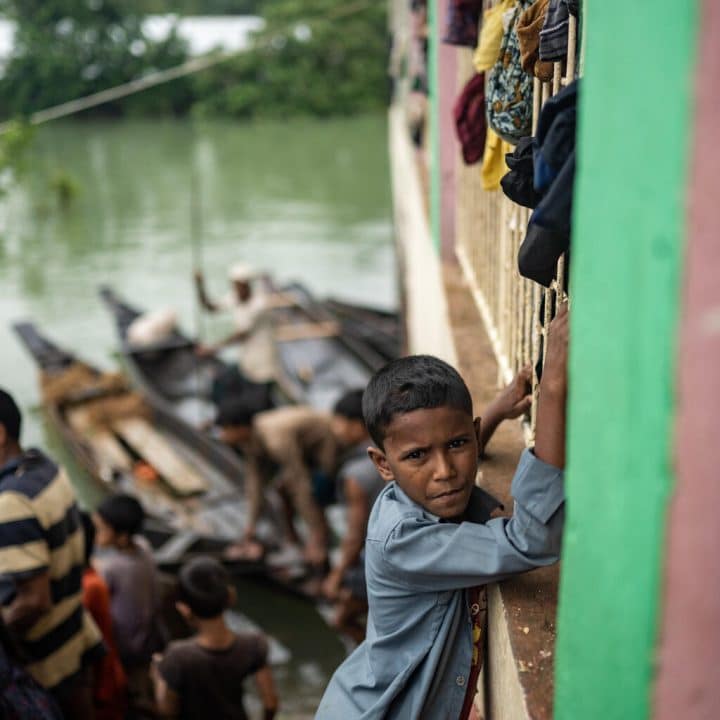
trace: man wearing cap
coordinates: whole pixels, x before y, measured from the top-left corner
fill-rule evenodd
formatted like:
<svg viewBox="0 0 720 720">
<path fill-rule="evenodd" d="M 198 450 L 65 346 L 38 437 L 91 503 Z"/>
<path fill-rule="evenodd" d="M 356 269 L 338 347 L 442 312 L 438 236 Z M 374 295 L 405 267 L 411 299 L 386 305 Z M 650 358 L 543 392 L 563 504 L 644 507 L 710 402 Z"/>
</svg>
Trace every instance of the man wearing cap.
<svg viewBox="0 0 720 720">
<path fill-rule="evenodd" d="M 228 274 L 232 289 L 226 296 L 216 302 L 209 299 L 205 290 L 203 274 L 197 269 L 195 273 L 195 280 L 199 301 L 205 309 L 211 312 L 228 311 L 232 312 L 235 329 L 233 333 L 217 343 L 199 348 L 200 354 L 212 354 L 222 348 L 232 344 L 240 344 L 240 370 L 246 378 L 259 383 L 275 380 L 277 366 L 268 293 L 253 283 L 259 276 L 252 268 L 244 264 L 235 264 L 230 270 Z"/>
</svg>

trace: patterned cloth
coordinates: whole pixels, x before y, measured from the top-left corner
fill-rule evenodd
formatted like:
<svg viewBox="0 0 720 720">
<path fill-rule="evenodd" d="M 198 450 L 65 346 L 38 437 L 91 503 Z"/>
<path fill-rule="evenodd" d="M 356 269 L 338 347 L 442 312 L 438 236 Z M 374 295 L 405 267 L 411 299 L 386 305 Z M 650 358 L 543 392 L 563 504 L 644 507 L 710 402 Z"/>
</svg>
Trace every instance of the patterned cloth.
<svg viewBox="0 0 720 720">
<path fill-rule="evenodd" d="M 487 124 L 504 140 L 515 145 L 521 138 L 531 134 L 532 124 L 532 78 L 522 69 L 519 42 L 516 27 L 519 17 L 531 5 L 531 0 L 520 0 L 515 8 L 502 42 L 500 58 L 489 74 L 487 88 Z"/>
<path fill-rule="evenodd" d="M 81 581 L 84 563 L 84 537 L 73 489 L 64 471 L 38 450 L 31 450 L 5 464 L 0 470 L 0 574 L 17 582 L 28 579 L 43 572 L 49 573 L 52 606 L 21 639 L 21 654 L 28 659 L 28 671 L 42 686 L 54 690 L 76 678 L 84 664 L 92 661 L 104 652 L 99 630 L 82 605 Z"/>
</svg>

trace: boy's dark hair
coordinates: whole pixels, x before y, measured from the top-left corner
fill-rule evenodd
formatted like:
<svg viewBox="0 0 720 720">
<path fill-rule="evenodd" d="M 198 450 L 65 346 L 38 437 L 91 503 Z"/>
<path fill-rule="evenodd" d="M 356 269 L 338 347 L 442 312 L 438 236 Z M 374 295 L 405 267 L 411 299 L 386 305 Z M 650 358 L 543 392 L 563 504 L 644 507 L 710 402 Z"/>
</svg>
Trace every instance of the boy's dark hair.
<svg viewBox="0 0 720 720">
<path fill-rule="evenodd" d="M 107 497 L 97 506 L 97 512 L 108 525 L 116 532 L 131 535 L 137 534 L 142 528 L 145 514 L 142 506 L 137 499 L 130 495 L 124 494 L 115 494 Z"/>
<path fill-rule="evenodd" d="M 333 409 L 333 413 L 353 421 L 361 421 L 364 425 L 363 404 L 363 399 L 364 389 L 356 389 L 346 392 L 336 403 Z"/>
<path fill-rule="evenodd" d="M 218 561 L 210 557 L 197 557 L 187 562 L 181 567 L 178 578 L 177 597 L 178 601 L 185 603 L 196 617 L 203 619 L 211 619 L 221 615 L 228 605 L 230 600 L 229 577 L 227 572 Z"/>
<path fill-rule="evenodd" d="M 219 406 L 217 415 L 215 421 L 215 425 L 219 427 L 250 426 L 256 414 L 267 408 L 259 408 L 256 403 L 241 401 L 233 399 L 229 399 L 222 402 Z"/>
<path fill-rule="evenodd" d="M 430 355 L 414 355 L 394 360 L 379 370 L 371 379 L 364 393 L 362 402 L 365 421 L 369 434 L 378 447 L 382 449 L 386 430 L 395 416 L 422 409 L 430 409 L 446 406 L 463 411 L 472 417 L 473 412 L 471 396 L 465 382 L 457 371 L 444 361 Z"/>
<path fill-rule="evenodd" d="M 85 543 L 85 562 L 86 566 L 90 566 L 90 560 L 94 550 L 95 534 L 95 527 L 90 514 L 85 511 L 80 511 L 80 518 L 83 528 Z"/>
<path fill-rule="evenodd" d="M 3 425 L 8 436 L 15 441 L 19 441 L 21 426 L 21 414 L 19 409 L 12 396 L 4 390 L 0 388 L 0 424 Z"/>
</svg>

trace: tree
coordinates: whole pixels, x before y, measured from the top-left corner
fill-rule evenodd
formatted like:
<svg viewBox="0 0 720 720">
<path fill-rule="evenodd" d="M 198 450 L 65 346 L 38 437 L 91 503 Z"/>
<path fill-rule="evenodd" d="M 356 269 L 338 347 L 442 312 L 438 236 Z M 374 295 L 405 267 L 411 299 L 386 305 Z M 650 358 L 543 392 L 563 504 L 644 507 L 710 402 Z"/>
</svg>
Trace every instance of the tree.
<svg viewBox="0 0 720 720">
<path fill-rule="evenodd" d="M 165 68 L 181 63 L 186 57 L 184 45 L 173 33 L 163 42 L 151 42 L 143 32 L 137 0 L 0 0 L 0 9 L 5 16 L 16 21 L 15 45 L 0 85 L 0 106 L 5 117 L 23 115 L 124 83 L 152 70 Z M 163 112 L 184 112 L 191 103 L 190 82 L 181 80 L 118 103 L 101 106 L 99 112 L 115 114 L 128 111 Z"/>
<path fill-rule="evenodd" d="M 382 0 L 370 0 L 365 4 L 358 3 L 355 7 L 332 0 L 275 0 L 262 5 L 266 28 L 257 35 L 253 49 L 195 78 L 195 93 L 199 99 L 194 108 L 196 112 L 205 115 L 230 115 L 238 117 L 285 116 L 300 113 L 319 116 L 346 115 L 380 109 L 385 104 L 387 83 L 386 72 L 387 38 L 386 3 Z"/>
</svg>

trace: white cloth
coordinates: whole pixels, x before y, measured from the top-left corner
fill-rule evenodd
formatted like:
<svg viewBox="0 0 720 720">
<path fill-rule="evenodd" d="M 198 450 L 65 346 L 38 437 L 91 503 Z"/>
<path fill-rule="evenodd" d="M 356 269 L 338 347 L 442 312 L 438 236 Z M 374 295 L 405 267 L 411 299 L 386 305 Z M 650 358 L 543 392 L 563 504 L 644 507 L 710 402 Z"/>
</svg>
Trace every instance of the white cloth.
<svg viewBox="0 0 720 720">
<path fill-rule="evenodd" d="M 167 340 L 176 328 L 177 318 L 175 311 L 170 308 L 162 308 L 145 313 L 137 317 L 129 326 L 127 332 L 127 337 L 130 344 L 137 347 L 145 347 Z"/>
<path fill-rule="evenodd" d="M 232 313 L 235 330 L 246 335 L 245 339 L 239 343 L 239 363 L 241 371 L 248 379 L 257 382 L 266 382 L 276 378 L 277 363 L 271 313 L 267 294 L 255 287 L 251 296 L 246 302 L 240 301 L 234 292 L 228 293 L 218 304 L 219 308 Z"/>
</svg>

